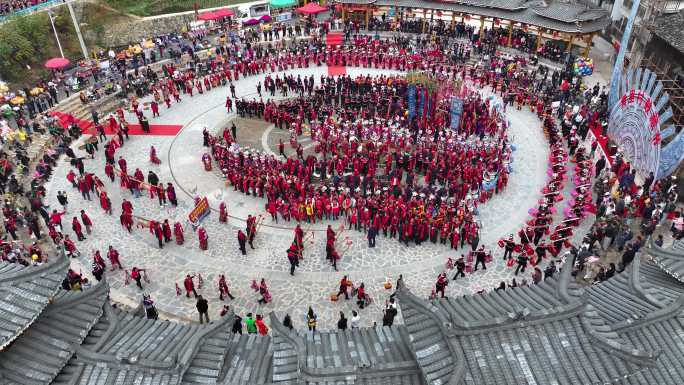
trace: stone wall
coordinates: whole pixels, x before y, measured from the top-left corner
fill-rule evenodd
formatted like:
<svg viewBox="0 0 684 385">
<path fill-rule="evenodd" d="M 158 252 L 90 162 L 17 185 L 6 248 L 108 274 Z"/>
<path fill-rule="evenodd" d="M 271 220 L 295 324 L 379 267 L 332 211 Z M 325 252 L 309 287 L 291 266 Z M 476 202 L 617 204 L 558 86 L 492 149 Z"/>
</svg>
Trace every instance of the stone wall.
<svg viewBox="0 0 684 385">
<path fill-rule="evenodd" d="M 194 19 L 194 14 L 188 14 L 184 15 L 178 15 L 162 18 L 133 20 L 129 22 L 105 26 L 105 30 L 101 36 L 105 47 L 115 47 L 126 46 L 134 42 L 138 42 L 143 38 L 148 38 L 156 35 L 179 31 L 186 27 L 188 23 Z"/>
</svg>

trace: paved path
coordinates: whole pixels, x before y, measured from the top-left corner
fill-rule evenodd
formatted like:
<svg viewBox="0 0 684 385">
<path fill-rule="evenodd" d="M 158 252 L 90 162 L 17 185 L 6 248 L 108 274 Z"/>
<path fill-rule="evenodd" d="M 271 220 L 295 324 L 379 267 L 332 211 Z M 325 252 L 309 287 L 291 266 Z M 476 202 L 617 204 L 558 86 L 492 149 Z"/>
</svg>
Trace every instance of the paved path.
<svg viewBox="0 0 684 385">
<path fill-rule="evenodd" d="M 210 301 L 210 314 L 215 317 L 221 306 L 216 288 L 217 274 L 225 273 L 236 300 L 227 302 L 242 314 L 249 311 L 263 313 L 276 309 L 279 314 L 290 313 L 297 325 L 303 326 L 307 306 L 312 305 L 319 315 L 321 328 L 334 327 L 340 309 L 348 314 L 354 307 L 351 301 L 330 302 L 329 298 L 344 273 L 356 283 L 364 282 L 375 302 L 361 313 L 365 325 L 381 319 L 381 306 L 390 293 L 381 286 L 388 276 L 393 280 L 402 272 L 408 286 L 419 296 L 425 297 L 430 294 L 437 274 L 443 270 L 446 259 L 457 254 L 444 246 L 425 243 L 421 246 L 402 246 L 395 240 L 380 237 L 374 249 L 366 248 L 364 234 L 352 231 L 345 232 L 354 243 L 338 265 L 340 272 L 334 272 L 324 259 L 324 243 L 322 234 L 305 250 L 303 262 L 294 277 L 290 277 L 285 252 L 292 238 L 292 229 L 264 226 L 255 240 L 256 249 L 243 256 L 238 252 L 235 232 L 245 224 L 240 218 L 263 212 L 264 200 L 233 192 L 217 174 L 204 172 L 201 163 L 203 127 L 219 132 L 233 116 L 227 114 L 223 106 L 228 89 L 218 88 L 173 105 L 171 109 L 162 108 L 162 116 L 151 122 L 158 124 L 184 124 L 183 130 L 176 137 L 146 136 L 133 137 L 116 153 L 126 158 L 129 169 L 154 170 L 162 182 L 173 181 L 179 194 L 179 208 L 160 207 L 157 201 L 144 197 L 132 200 L 135 215 L 158 220 L 183 221 L 192 207 L 192 195 L 207 196 L 214 208 L 221 198 L 228 203 L 232 218 L 229 224 L 220 224 L 216 213 L 211 214 L 203 223 L 209 234 L 209 251 L 199 251 L 196 235 L 186 228 L 186 245 L 167 244 L 163 250 L 158 249 L 154 238 L 147 230 L 137 229 L 130 235 L 120 227 L 118 217 L 122 198 L 132 199 L 128 191 L 121 191 L 117 181 L 111 185 L 103 174 L 104 156 L 100 151 L 95 159 L 86 161 L 86 168 L 94 172 L 104 181 L 115 210 L 115 216 L 104 215 L 97 201 L 83 201 L 65 179 L 69 166 L 64 160 L 55 171 L 53 180 L 47 186 L 50 205 L 58 207 L 55 196 L 58 190 L 68 190 L 70 199 L 69 215 L 76 215 L 84 208 L 95 222 L 93 235 L 77 245 L 83 254 L 79 261 L 81 265 L 90 267 L 92 251 L 98 248 L 104 253 L 110 243 L 119 250 L 125 267 L 140 266 L 148 269 L 152 283 L 145 285 L 145 291 L 151 293 L 161 311 L 183 318 L 195 318 L 194 300 L 175 296 L 175 283 L 181 284 L 186 273 L 201 272 L 206 286 L 200 290 Z M 501 237 L 518 230 L 527 218 L 527 209 L 535 206 L 546 179 L 548 148 L 538 120 L 529 110 L 509 110 L 510 132 L 517 150 L 514 154 L 514 170 L 506 190 L 481 207 L 479 218 L 484 227 L 480 243 L 495 250 L 495 261 L 488 269 L 450 283 L 446 294 L 454 296 L 494 287 L 502 280 L 511 280 L 512 270 L 504 266 L 495 242 Z M 113 292 L 119 297 L 139 298 L 140 292 L 134 285 L 124 285 L 122 272 L 107 272 Z M 256 304 L 257 294 L 250 289 L 251 280 L 263 278 L 268 281 L 274 301 L 266 306 Z M 239 80 L 236 84 L 238 96 L 252 97 L 262 75 Z M 317 82 L 328 69 L 324 66 L 292 71 L 303 76 L 313 74 Z M 149 145 L 156 146 L 162 165 L 152 165 L 148 159 Z M 347 68 L 350 75 L 389 73 L 381 70 Z"/>
</svg>

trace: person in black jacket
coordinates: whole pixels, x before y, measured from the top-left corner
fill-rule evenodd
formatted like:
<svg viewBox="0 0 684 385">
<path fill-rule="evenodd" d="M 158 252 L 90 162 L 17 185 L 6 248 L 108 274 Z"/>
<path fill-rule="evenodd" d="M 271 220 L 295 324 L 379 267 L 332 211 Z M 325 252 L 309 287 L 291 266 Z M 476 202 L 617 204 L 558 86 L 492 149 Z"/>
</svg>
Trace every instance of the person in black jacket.
<svg viewBox="0 0 684 385">
<path fill-rule="evenodd" d="M 234 317 L 234 322 L 232 328 L 232 333 L 242 335 L 242 318 L 238 315 L 236 314 Z"/>
<path fill-rule="evenodd" d="M 341 310 L 340 313 L 340 318 L 337 325 L 339 330 L 346 330 L 347 328 L 347 320 L 343 312 Z"/>
<path fill-rule="evenodd" d="M 204 299 L 200 294 L 197 298 L 196 307 L 198 311 L 199 315 L 199 319 L 201 324 L 203 323 L 203 315 L 206 320 L 207 323 L 209 323 L 208 308 L 208 303 L 206 299 Z"/>
</svg>

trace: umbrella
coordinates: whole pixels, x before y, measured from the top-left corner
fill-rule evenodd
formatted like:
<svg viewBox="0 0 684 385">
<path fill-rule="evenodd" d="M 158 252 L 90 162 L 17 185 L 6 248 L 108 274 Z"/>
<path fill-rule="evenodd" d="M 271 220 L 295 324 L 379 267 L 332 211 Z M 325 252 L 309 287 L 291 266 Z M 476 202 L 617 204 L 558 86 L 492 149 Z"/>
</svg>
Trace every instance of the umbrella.
<svg viewBox="0 0 684 385">
<path fill-rule="evenodd" d="M 12 105 L 16 105 L 23 104 L 25 101 L 24 97 L 18 96 L 16 96 L 10 100 L 10 102 Z"/>
<path fill-rule="evenodd" d="M 209 21 L 210 20 L 216 20 L 221 18 L 223 16 L 219 16 L 217 13 L 211 12 L 207 12 L 200 14 L 198 17 L 199 20 Z"/>
<path fill-rule="evenodd" d="M 44 66 L 49 69 L 57 69 L 65 67 L 71 63 L 68 59 L 59 57 L 61 58 L 52 58 L 45 62 Z"/>
<path fill-rule="evenodd" d="M 314 2 L 310 2 L 304 6 L 297 8 L 297 12 L 299 13 L 312 15 L 327 11 L 327 8 L 319 5 L 319 4 Z"/>
<path fill-rule="evenodd" d="M 260 24 L 262 22 L 267 23 L 271 21 L 271 17 L 267 15 L 264 15 L 257 19 L 258 18 L 253 18 L 243 21 L 243 24 L 248 26 Z"/>
<path fill-rule="evenodd" d="M 222 17 L 231 17 L 235 16 L 235 14 L 232 10 L 225 8 L 221 8 L 223 9 L 216 10 L 214 13 L 219 16 Z"/>
</svg>

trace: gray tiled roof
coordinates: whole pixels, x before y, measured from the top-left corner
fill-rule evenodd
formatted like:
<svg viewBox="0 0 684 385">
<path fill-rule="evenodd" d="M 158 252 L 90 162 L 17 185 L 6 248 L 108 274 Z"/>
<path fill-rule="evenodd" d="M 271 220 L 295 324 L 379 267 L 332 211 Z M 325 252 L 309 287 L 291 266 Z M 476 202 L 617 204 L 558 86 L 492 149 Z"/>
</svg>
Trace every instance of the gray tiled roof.
<svg viewBox="0 0 684 385">
<path fill-rule="evenodd" d="M 425 379 L 426 383 L 432 385 L 447 384 L 456 385 L 465 370 L 465 364 L 461 350 L 452 343 L 446 335 L 448 324 L 448 315 L 441 309 L 417 298 L 405 288 L 400 288 L 398 295 L 402 311 L 404 322 L 409 332 L 412 349 Z"/>
<path fill-rule="evenodd" d="M 198 384 L 204 384 L 216 382 L 225 374 L 226 366 L 230 361 L 227 356 L 232 347 L 237 345 L 236 336 L 230 334 L 230 326 L 227 324 L 219 328 L 204 339 L 186 371 L 184 372 L 181 384 L 185 385 Z M 226 319 L 233 319 L 233 314 L 226 315 Z"/>
<path fill-rule="evenodd" d="M 341 383 L 374 385 L 375 384 L 420 385 L 425 384 L 413 353 L 409 345 L 409 330 L 403 326 L 354 329 L 343 331 L 318 331 L 314 333 L 303 331 L 299 333 L 286 328 L 271 314 L 271 323 L 273 334 L 273 382 L 302 381 L 306 384 L 322 384 Z"/>
<path fill-rule="evenodd" d="M 601 8 L 590 8 L 578 3 L 556 1 L 544 6 L 537 6 L 531 7 L 535 14 L 548 18 L 568 23 L 570 23 L 589 21 L 599 19 L 607 16 L 608 12 Z"/>
<path fill-rule="evenodd" d="M 515 290 L 511 288 L 504 291 L 493 291 L 480 295 L 461 296 L 457 298 L 441 299 L 436 303 L 445 312 L 449 314 L 451 322 L 455 325 L 461 325 L 465 327 L 476 327 L 496 323 L 506 323 L 509 319 L 518 317 L 524 314 L 528 315 L 541 312 L 547 312 L 551 309 L 562 306 L 568 303 L 555 293 L 559 281 L 553 278 L 536 285 L 527 287 L 523 290 Z"/>
<path fill-rule="evenodd" d="M 220 330 L 225 330 L 227 320 L 223 319 L 210 325 L 203 325 L 151 320 L 115 309 L 108 302 L 104 306 L 104 314 L 85 339 L 75 355 L 55 380 L 54 384 L 156 384 L 173 385 L 180 384 L 183 371 L 193 366 L 199 353 L 205 353 L 211 349 L 208 339 Z M 203 345 L 206 339 L 208 344 Z"/>
<path fill-rule="evenodd" d="M 69 371 L 72 372 L 72 377 L 66 383 L 62 377 L 57 379 L 53 384 L 83 385 L 106 384 L 129 384 L 133 385 L 137 384 L 154 385 L 174 385 L 179 383 L 180 377 L 178 373 L 171 371 L 162 371 L 154 369 L 138 368 L 134 366 L 129 367 L 123 366 L 115 366 L 93 362 L 84 363 L 79 362 L 69 366 Z"/>
<path fill-rule="evenodd" d="M 644 251 L 648 253 L 652 258 L 655 264 L 678 280 L 684 282 L 684 240 L 676 241 L 673 246 L 666 248 L 658 247 L 651 237 Z"/>
<path fill-rule="evenodd" d="M 680 52 L 684 54 L 684 10 L 677 13 L 658 17 L 655 21 L 654 26 L 654 31 L 656 35 L 660 37 Z"/>
<path fill-rule="evenodd" d="M 576 8 L 569 8 L 566 4 L 559 2 L 551 2 L 547 8 L 533 8 L 530 3 L 525 3 L 518 1 L 495 0 L 447 2 L 437 2 L 425 0 L 376 0 L 373 4 L 380 6 L 392 7 L 397 6 L 407 8 L 421 9 L 421 8 L 456 12 L 509 20 L 520 23 L 538 26 L 542 28 L 571 33 L 588 33 L 600 31 L 610 24 L 609 14 L 605 10 L 595 9 L 585 10 Z M 339 3 L 354 4 L 369 4 L 364 0 L 334 0 Z"/>
<path fill-rule="evenodd" d="M 102 314 L 102 307 L 107 297 L 107 284 L 101 284 L 84 292 L 72 292 L 68 293 L 61 291 L 59 296 L 17 340 L 5 351 L 0 353 L 0 378 L 4 378 L 9 382 L 3 382 L 4 385 L 14 384 L 21 385 L 38 385 L 49 384 L 65 365 L 92 327 L 99 319 Z"/>
<path fill-rule="evenodd" d="M 590 295 L 590 301 L 593 306 L 606 321 L 615 326 L 627 325 L 669 305 L 674 299 L 658 295 L 660 289 L 653 286 L 642 274 L 642 265 L 651 264 L 641 262 L 640 258 L 635 258 L 634 262 L 628 267 L 624 273 L 617 275 L 605 282 L 592 286 L 588 291 Z M 658 269 L 654 270 L 647 267 L 648 271 L 654 278 L 660 276 L 667 278 L 667 274 Z"/>
<path fill-rule="evenodd" d="M 403 287 L 396 294 L 405 325 L 337 331 L 298 332 L 287 329 L 271 314 L 271 336 L 231 334 L 232 313 L 209 325 L 187 324 L 150 320 L 115 309 L 106 301 L 106 283 L 82 293 L 61 292 L 53 296 L 54 300 L 8 349 L 0 353 L 0 385 L 42 385 L 50 383 L 61 385 L 121 384 L 180 385 L 216 384 L 231 385 L 303 385 L 316 384 L 375 385 L 540 384 L 573 385 L 603 384 L 664 385 L 684 383 L 684 284 L 660 266 L 679 272 L 676 264 L 684 254 L 683 244 L 667 249 L 645 248 L 654 261 L 640 257 L 624 272 L 601 284 L 583 287 L 573 283 L 569 268 L 563 268 L 555 279 L 536 285 L 480 295 L 431 302 L 418 298 Z M 42 277 L 48 270 L 33 270 L 29 277 Z"/>
<path fill-rule="evenodd" d="M 61 282 L 66 275 L 68 260 L 64 257 L 59 257 L 55 260 L 40 266 L 23 266 L 16 263 L 0 262 L 0 352 L 8 345 L 38 317 L 50 300 L 59 290 Z"/>
</svg>

